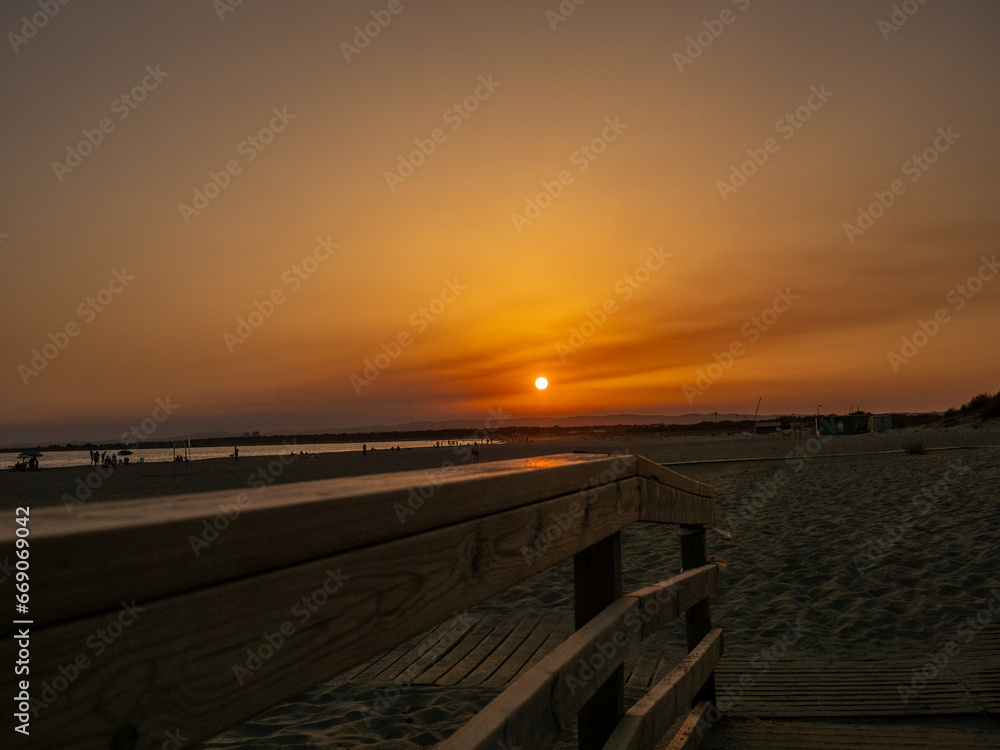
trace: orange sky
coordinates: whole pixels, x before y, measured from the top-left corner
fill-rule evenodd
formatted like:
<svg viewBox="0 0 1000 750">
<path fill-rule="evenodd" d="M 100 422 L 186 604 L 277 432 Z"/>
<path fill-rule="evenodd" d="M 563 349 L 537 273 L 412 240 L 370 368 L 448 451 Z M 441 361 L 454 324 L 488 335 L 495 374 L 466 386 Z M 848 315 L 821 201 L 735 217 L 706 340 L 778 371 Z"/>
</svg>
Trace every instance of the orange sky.
<svg viewBox="0 0 1000 750">
<path fill-rule="evenodd" d="M 159 397 L 178 405 L 161 434 L 171 436 L 213 430 L 309 430 L 461 417 L 482 424 L 491 408 L 515 414 L 750 412 L 761 396 L 765 412 L 843 411 L 855 404 L 878 412 L 943 409 L 998 386 L 1000 285 L 990 262 L 997 252 L 999 7 L 988 1 L 904 3 L 916 13 L 894 19 L 892 2 L 585 2 L 561 20 L 558 2 L 241 3 L 70 3 L 49 19 L 37 3 L 18 0 L 0 10 L 4 115 L 0 295 L 6 326 L 0 358 L 0 444 L 87 439 L 119 434 L 152 414 Z M 531 385 L 539 374 L 552 383 L 543 394 Z"/>
</svg>

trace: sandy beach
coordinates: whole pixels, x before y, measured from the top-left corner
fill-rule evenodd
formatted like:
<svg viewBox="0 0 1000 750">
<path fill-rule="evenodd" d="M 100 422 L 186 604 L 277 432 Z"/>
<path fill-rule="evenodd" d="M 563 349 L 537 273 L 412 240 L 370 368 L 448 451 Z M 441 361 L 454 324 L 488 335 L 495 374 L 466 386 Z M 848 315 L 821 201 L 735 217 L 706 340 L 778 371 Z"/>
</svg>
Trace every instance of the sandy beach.
<svg viewBox="0 0 1000 750">
<path fill-rule="evenodd" d="M 27 504 L 37 507 L 79 504 L 263 486 L 267 484 L 308 481 L 410 470 L 437 469 L 444 465 L 461 465 L 472 461 L 467 446 L 444 446 L 387 451 L 328 453 L 307 456 L 292 454 L 234 459 L 210 459 L 179 463 L 130 464 L 112 469 L 85 466 L 58 468 L 42 468 L 37 472 L 0 471 L 0 511 Z M 906 429 L 879 434 L 838 437 L 824 442 L 821 450 L 809 450 L 809 437 L 775 436 L 748 438 L 739 434 L 721 432 L 716 436 L 689 436 L 608 438 L 583 435 L 573 439 L 539 439 L 528 442 L 482 445 L 479 460 L 484 462 L 576 451 L 604 453 L 631 452 L 671 466 L 682 473 L 713 484 L 718 466 L 705 476 L 706 465 L 698 468 L 687 462 L 714 461 L 770 457 L 776 464 L 762 463 L 764 474 L 773 473 L 786 457 L 801 454 L 805 461 L 838 461 L 836 455 L 900 450 L 908 440 L 918 436 L 930 448 L 953 447 L 984 447 L 1000 445 L 1000 428 L 987 422 L 982 428 Z M 745 489 L 719 486 L 717 495 L 721 507 Z"/>
<path fill-rule="evenodd" d="M 710 535 L 710 552 L 726 563 L 721 588 L 712 601 L 714 622 L 726 628 L 726 655 L 750 655 L 797 627 L 802 633 L 787 653 L 790 658 L 880 658 L 926 654 L 945 643 L 961 621 L 984 606 L 992 591 L 1000 589 L 1000 459 L 1000 423 L 978 427 L 900 430 L 883 434 L 829 438 L 716 436 L 616 440 L 542 441 L 482 447 L 482 461 L 573 451 L 634 452 L 662 463 L 693 462 L 674 466 L 681 473 L 715 486 L 720 528 L 732 532 L 732 539 Z M 376 721 L 364 721 L 379 692 L 375 685 L 335 679 L 207 743 L 212 748 L 299 746 L 413 748 L 430 746 L 447 735 L 496 695 L 500 689 L 411 687 Z M 368 454 L 333 454 L 264 459 L 214 460 L 175 466 L 154 464 L 117 469 L 83 503 L 247 486 L 253 476 L 285 482 L 414 469 L 431 469 L 463 459 L 453 448 L 429 448 Z M 475 607 L 471 614 L 510 617 L 572 611 L 572 567 L 568 560 Z M 637 523 L 623 533 L 624 589 L 630 591 L 673 575 L 680 568 L 677 529 Z M 0 483 L 5 510 L 19 504 L 60 505 L 93 470 L 60 469 L 28 474 L 3 473 Z M 683 656 L 683 626 L 678 621 L 643 647 Z M 932 449 L 920 456 L 896 451 L 916 436 Z"/>
</svg>

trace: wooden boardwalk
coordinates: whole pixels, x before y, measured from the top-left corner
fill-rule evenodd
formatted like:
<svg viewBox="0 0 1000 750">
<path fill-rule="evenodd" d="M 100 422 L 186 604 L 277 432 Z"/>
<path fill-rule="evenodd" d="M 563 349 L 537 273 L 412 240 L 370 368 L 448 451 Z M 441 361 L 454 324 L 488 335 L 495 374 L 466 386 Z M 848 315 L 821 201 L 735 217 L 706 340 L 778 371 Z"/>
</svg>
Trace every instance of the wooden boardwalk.
<svg viewBox="0 0 1000 750">
<path fill-rule="evenodd" d="M 997 750 L 1000 746 L 1000 721 L 972 717 L 943 719 L 933 718 L 901 720 L 767 720 L 729 719 L 707 733 L 701 750 L 870 750 L 874 748 L 888 750 Z"/>
<path fill-rule="evenodd" d="M 908 691 L 914 676 L 930 663 L 926 657 L 878 660 L 782 660 L 767 662 L 733 648 L 723 657 L 716 671 L 719 703 L 729 717 L 740 719 L 825 719 L 879 717 L 978 716 L 1000 719 L 1000 625 L 987 628 L 969 645 L 960 644 L 960 651 L 919 690 Z M 384 655 L 349 671 L 341 679 L 357 683 L 492 687 L 500 690 L 566 639 L 573 630 L 572 615 L 555 613 L 517 617 L 488 613 L 457 625 L 452 622 L 443 624 L 423 637 L 411 640 Z M 683 647 L 666 655 L 646 654 L 625 666 L 626 694 L 630 701 L 644 694 L 676 664 Z"/>
<path fill-rule="evenodd" d="M 32 589 L 58 594 L 32 598 L 31 658 L 34 689 L 60 693 L 58 710 L 36 709 L 37 692 L 19 697 L 16 718 L 38 747 L 159 747 L 163 737 L 179 731 L 191 747 L 309 689 L 349 672 L 372 682 L 460 686 L 493 699 L 440 744 L 444 750 L 494 750 L 500 740 L 540 747 L 558 741 L 562 728 L 577 724 L 580 750 L 652 748 L 677 718 L 695 721 L 714 695 L 713 671 L 723 650 L 722 629 L 712 626 L 708 601 L 718 588 L 720 570 L 706 558 L 706 528 L 717 521 L 712 488 L 636 455 L 563 454 L 459 466 L 440 472 L 413 471 L 270 486 L 252 500 L 237 490 L 89 505 L 69 514 L 55 507 L 31 512 Z M 627 593 L 622 590 L 621 531 L 638 522 L 678 525 L 683 572 Z M 624 660 L 682 617 L 690 652 L 674 666 L 670 684 L 625 713 Z M 572 560 L 575 629 L 543 609 L 530 618 L 523 607 L 471 617 L 483 602 L 519 584 L 538 571 Z M 0 525 L 0 557 L 19 558 L 28 529 L 28 511 Z M 126 629 L 85 665 L 78 659 L 81 646 L 111 623 Z M 67 679 L 66 664 L 88 670 L 85 679 Z M 586 679 L 571 681 L 582 663 L 591 665 Z M 10 671 L 3 689 L 20 696 Z M 525 564 L 524 549 L 533 549 L 533 567 Z M 628 624 L 637 611 L 644 612 L 642 623 Z"/>
</svg>

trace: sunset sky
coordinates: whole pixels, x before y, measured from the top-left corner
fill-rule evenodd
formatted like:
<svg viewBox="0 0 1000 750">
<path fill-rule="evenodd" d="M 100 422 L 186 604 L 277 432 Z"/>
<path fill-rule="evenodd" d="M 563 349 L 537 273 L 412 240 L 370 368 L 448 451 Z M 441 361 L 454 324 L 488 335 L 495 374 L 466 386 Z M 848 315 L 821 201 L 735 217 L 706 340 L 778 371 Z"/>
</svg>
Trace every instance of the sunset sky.
<svg viewBox="0 0 1000 750">
<path fill-rule="evenodd" d="M 481 425 L 493 410 L 536 416 L 624 413 L 751 412 L 760 396 L 764 412 L 941 410 L 1000 387 L 1000 266 L 996 265 L 1000 224 L 1000 5 L 990 0 L 825 3 L 758 0 L 614 3 L 604 0 L 497 2 L 191 0 L 155 3 L 10 0 L 0 10 L 3 137 L 0 141 L 0 296 L 5 326 L 0 361 L 0 444 L 98 439 L 118 434 L 152 415 L 159 399 L 175 405 L 162 437 L 216 430 L 300 431 L 459 418 Z"/>
</svg>

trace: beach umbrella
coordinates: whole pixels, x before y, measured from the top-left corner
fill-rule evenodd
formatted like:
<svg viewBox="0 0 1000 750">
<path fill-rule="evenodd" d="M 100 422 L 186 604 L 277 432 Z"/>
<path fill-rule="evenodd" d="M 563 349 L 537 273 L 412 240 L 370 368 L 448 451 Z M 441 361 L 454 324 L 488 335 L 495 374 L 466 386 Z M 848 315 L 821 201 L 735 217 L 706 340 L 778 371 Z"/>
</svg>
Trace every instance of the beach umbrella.
<svg viewBox="0 0 1000 750">
<path fill-rule="evenodd" d="M 26 450 L 21 452 L 21 454 L 17 457 L 21 458 L 28 457 L 42 457 L 43 455 L 42 453 L 36 450 Z"/>
<path fill-rule="evenodd" d="M 133 455 L 133 452 L 130 450 L 124 449 L 126 450 L 122 450 L 118 451 L 118 455 Z"/>
</svg>

